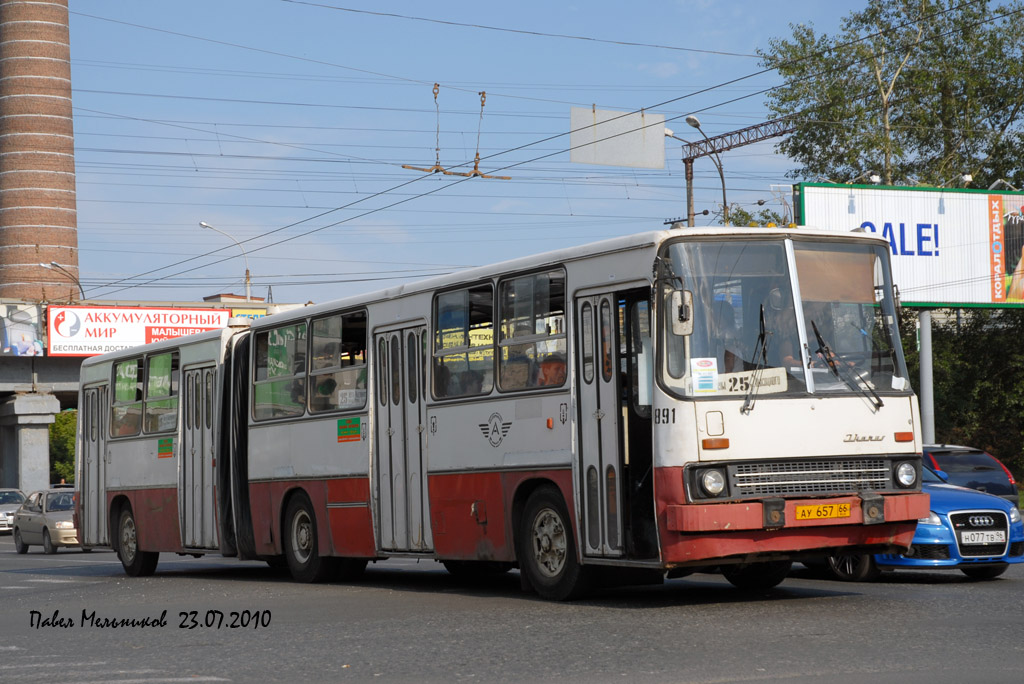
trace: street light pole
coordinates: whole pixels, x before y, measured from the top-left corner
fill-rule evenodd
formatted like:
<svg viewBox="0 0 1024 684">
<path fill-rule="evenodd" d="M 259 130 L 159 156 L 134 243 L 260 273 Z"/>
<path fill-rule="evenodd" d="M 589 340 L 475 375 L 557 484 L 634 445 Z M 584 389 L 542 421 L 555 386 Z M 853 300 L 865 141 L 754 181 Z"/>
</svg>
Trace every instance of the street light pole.
<svg viewBox="0 0 1024 684">
<path fill-rule="evenodd" d="M 728 205 L 726 195 L 726 187 L 723 168 L 720 157 L 717 152 L 713 152 L 712 160 L 715 164 L 720 176 L 722 188 L 723 204 L 723 222 L 726 227 L 730 225 Z M 710 145 L 711 141 L 701 127 L 701 123 L 697 117 L 693 115 L 688 115 L 685 119 L 686 123 L 700 132 Z"/>
<path fill-rule="evenodd" d="M 238 246 L 242 253 L 245 264 L 245 278 L 246 302 L 251 302 L 251 286 L 250 271 L 246 252 L 239 241 L 229 234 L 201 220 L 198 224 L 203 228 L 209 229 L 219 233 L 229 238 Z"/>
<path fill-rule="evenodd" d="M 85 300 L 84 290 L 78 277 L 77 277 L 64 266 L 52 260 L 49 264 L 40 262 L 38 266 L 45 268 L 58 271 L 73 281 L 79 290 L 80 294 L 80 301 Z"/>
</svg>

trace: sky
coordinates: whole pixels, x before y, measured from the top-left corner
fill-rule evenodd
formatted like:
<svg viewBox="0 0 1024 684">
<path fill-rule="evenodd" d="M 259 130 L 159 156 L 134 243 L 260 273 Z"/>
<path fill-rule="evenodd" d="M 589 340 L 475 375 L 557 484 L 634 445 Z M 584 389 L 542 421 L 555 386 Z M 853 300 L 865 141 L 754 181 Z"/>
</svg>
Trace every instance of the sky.
<svg viewBox="0 0 1024 684">
<path fill-rule="evenodd" d="M 215 293 L 243 293 L 247 260 L 254 295 L 280 302 L 322 302 L 469 267 L 664 227 L 664 222 L 687 215 L 680 141 L 665 137 L 665 169 L 643 169 L 573 163 L 568 152 L 571 106 L 662 114 L 673 134 L 690 142 L 700 137 L 682 118 L 695 112 L 709 137 L 768 121 L 764 90 L 782 83 L 775 72 L 763 73 L 756 51 L 792 34 L 791 24 L 811 23 L 818 32 L 835 33 L 843 16 L 862 8 L 867 0 L 696 0 L 484 3 L 457 1 L 432 3 L 346 0 L 177 0 L 173 2 L 71 1 L 70 24 L 81 283 L 88 298 L 118 301 L 196 301 Z M 756 211 L 758 199 L 782 214 L 793 164 L 766 142 L 721 154 L 728 203 Z M 723 186 L 709 157 L 695 161 L 694 191 L 698 225 L 718 225 Z M 482 174 L 509 176 L 510 180 L 425 173 L 402 166 L 470 171 L 478 152 Z"/>
</svg>

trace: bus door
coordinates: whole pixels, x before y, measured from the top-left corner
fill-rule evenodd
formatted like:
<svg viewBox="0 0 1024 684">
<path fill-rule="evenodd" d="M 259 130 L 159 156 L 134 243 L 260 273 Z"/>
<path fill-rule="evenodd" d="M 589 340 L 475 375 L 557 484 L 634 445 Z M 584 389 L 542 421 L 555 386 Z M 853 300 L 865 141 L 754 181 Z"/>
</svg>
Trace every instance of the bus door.
<svg viewBox="0 0 1024 684">
<path fill-rule="evenodd" d="M 83 480 L 79 483 L 80 509 L 83 543 L 108 545 L 108 517 L 105 486 L 105 468 L 107 461 L 106 447 L 108 386 L 102 385 L 97 387 L 86 388 L 83 393 L 83 401 L 81 421 L 81 450 L 82 466 L 80 475 Z"/>
<path fill-rule="evenodd" d="M 578 371 L 580 451 L 580 495 L 583 517 L 580 530 L 585 554 L 595 556 L 621 556 L 623 547 L 622 541 L 623 519 L 622 512 L 620 438 L 620 403 L 618 385 L 618 307 L 614 292 L 576 298 L 577 332 L 576 338 Z"/>
<path fill-rule="evenodd" d="M 185 369 L 182 414 L 182 442 L 180 446 L 179 485 L 179 511 L 182 535 L 182 546 L 186 548 L 218 548 L 215 501 L 215 453 L 213 437 L 215 370 L 212 366 Z"/>
<path fill-rule="evenodd" d="M 394 551 L 426 551 L 432 548 L 427 505 L 424 381 L 426 326 L 416 326 L 375 334 L 377 383 L 376 456 L 376 474 L 379 510 L 378 514 L 381 548 Z"/>
</svg>

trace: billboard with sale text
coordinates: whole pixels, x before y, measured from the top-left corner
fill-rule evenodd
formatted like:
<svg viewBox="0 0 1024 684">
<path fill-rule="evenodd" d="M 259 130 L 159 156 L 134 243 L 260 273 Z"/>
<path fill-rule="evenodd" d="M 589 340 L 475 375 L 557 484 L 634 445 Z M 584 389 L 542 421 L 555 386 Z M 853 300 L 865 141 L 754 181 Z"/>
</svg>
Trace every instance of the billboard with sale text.
<svg viewBox="0 0 1024 684">
<path fill-rule="evenodd" d="M 54 356 L 91 356 L 145 344 L 226 327 L 232 312 L 227 309 L 68 306 L 50 305 L 48 309 L 48 354 Z"/>
<path fill-rule="evenodd" d="M 915 306 L 963 306 L 1024 307 L 1024 193 L 942 188 L 898 188 L 860 185 L 800 184 L 796 188 L 800 225 L 835 231 L 861 230 L 883 237 L 889 242 L 894 278 L 904 304 Z"/>
</svg>

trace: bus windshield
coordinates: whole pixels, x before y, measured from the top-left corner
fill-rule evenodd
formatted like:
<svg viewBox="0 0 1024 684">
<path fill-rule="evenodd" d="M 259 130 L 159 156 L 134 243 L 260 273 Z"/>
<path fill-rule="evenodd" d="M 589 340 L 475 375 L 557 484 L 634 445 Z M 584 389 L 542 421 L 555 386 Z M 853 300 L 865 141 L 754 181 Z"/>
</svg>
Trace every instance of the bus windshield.
<svg viewBox="0 0 1024 684">
<path fill-rule="evenodd" d="M 886 247 L 848 241 L 778 239 L 771 240 L 671 242 L 663 258 L 671 265 L 671 277 L 661 280 L 663 348 L 661 372 L 665 386 L 679 397 L 742 397 L 753 392 L 759 397 L 817 394 L 862 394 L 881 406 L 880 394 L 910 391 L 899 341 Z M 692 306 L 680 313 L 678 292 L 680 288 L 692 296 Z M 693 329 L 684 331 L 676 322 L 685 317 Z"/>
</svg>

